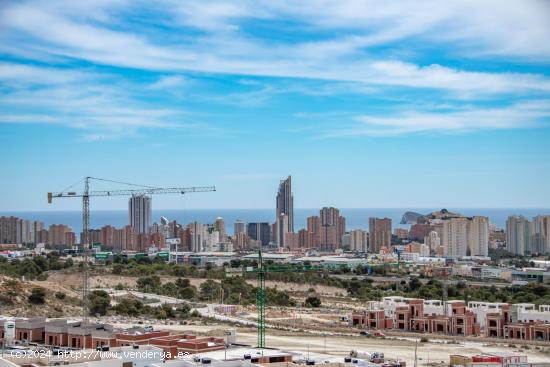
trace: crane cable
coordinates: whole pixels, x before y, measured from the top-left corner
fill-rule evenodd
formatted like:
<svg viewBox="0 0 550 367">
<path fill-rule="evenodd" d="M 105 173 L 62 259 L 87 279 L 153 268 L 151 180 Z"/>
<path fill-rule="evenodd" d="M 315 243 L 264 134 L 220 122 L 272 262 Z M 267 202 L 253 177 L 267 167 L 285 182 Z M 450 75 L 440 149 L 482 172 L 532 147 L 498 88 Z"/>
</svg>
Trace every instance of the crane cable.
<svg viewBox="0 0 550 367">
<path fill-rule="evenodd" d="M 94 177 L 90 177 L 91 179 L 101 181 L 114 183 L 126 185 L 139 187 L 151 189 L 155 189 L 159 187 L 155 187 L 149 186 L 136 184 L 119 181 L 106 179 Z"/>
</svg>

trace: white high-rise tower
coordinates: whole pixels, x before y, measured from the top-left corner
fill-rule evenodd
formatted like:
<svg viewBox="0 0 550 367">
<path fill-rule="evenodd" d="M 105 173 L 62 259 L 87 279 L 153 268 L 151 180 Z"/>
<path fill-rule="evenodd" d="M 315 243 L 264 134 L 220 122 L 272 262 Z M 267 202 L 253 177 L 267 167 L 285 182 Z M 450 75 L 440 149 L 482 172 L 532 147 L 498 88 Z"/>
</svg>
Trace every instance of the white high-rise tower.
<svg viewBox="0 0 550 367">
<path fill-rule="evenodd" d="M 134 229 L 136 233 L 140 234 L 149 232 L 149 228 L 151 224 L 152 220 L 152 211 L 151 198 L 147 196 L 143 195 L 134 195 L 129 200 L 129 223 Z"/>
</svg>

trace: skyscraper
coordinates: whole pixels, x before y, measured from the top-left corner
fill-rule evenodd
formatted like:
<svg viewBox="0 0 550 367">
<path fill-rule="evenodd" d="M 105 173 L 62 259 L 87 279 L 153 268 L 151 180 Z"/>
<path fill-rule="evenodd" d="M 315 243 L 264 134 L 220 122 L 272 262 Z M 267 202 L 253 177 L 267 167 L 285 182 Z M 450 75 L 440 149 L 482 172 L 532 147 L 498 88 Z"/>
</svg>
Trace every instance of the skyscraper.
<svg viewBox="0 0 550 367">
<path fill-rule="evenodd" d="M 534 226 L 534 231 L 538 241 L 537 252 L 542 253 L 550 253 L 550 215 L 540 215 L 533 218 Z"/>
<path fill-rule="evenodd" d="M 53 224 L 49 226 L 48 233 L 48 244 L 53 245 L 73 245 L 74 241 L 71 235 L 67 235 L 67 233 L 72 233 L 72 229 L 69 226 L 61 224 Z"/>
<path fill-rule="evenodd" d="M 265 222 L 260 222 L 256 223 L 248 223 L 247 228 L 247 234 L 249 238 L 253 240 L 260 241 L 262 246 L 266 246 L 269 245 L 270 239 L 270 227 L 269 223 Z"/>
<path fill-rule="evenodd" d="M 246 233 L 246 223 L 238 219 L 234 222 L 234 234 L 235 236 L 239 234 L 240 233 Z"/>
<path fill-rule="evenodd" d="M 345 232 L 345 219 L 341 217 L 337 208 L 331 207 L 323 207 L 320 211 L 320 247 L 324 250 L 333 250 L 341 247 L 342 241 L 342 237 Z"/>
<path fill-rule="evenodd" d="M 12 217 L 6 217 L 2 216 L 0 219 L 0 243 L 5 243 L 16 244 L 21 243 L 21 219 L 16 217 L 10 216 Z"/>
<path fill-rule="evenodd" d="M 129 223 L 135 230 L 135 234 L 145 234 L 149 232 L 149 228 L 151 224 L 152 213 L 151 198 L 147 196 L 143 195 L 133 195 L 129 200 Z"/>
<path fill-rule="evenodd" d="M 315 248 L 319 247 L 320 243 L 320 236 L 321 230 L 320 217 L 318 216 L 312 216 L 307 218 L 307 230 L 311 235 L 311 242 L 310 247 L 314 247 Z"/>
<path fill-rule="evenodd" d="M 441 244 L 441 240 L 437 232 L 435 231 L 431 231 L 428 235 L 424 237 L 424 243 L 427 245 L 431 252 L 436 252 L 439 247 Z"/>
<path fill-rule="evenodd" d="M 284 233 L 290 232 L 294 232 L 294 227 L 293 216 L 294 212 L 293 207 L 293 197 L 291 183 L 291 175 L 285 180 L 281 180 L 276 198 L 276 215 L 277 237 L 277 242 L 280 246 L 284 245 Z M 284 225 L 280 222 L 284 213 Z"/>
<path fill-rule="evenodd" d="M 391 219 L 387 218 L 379 219 L 381 218 L 369 218 L 369 252 L 374 253 L 379 253 L 381 248 L 384 247 L 389 248 L 391 244 L 391 230 L 392 228 Z"/>
<path fill-rule="evenodd" d="M 288 225 L 289 221 L 289 217 L 285 213 L 281 213 L 278 218 L 276 227 L 277 227 L 277 235 L 276 240 L 279 247 L 284 247 L 285 243 L 286 233 L 294 233 L 288 231 L 289 226 Z"/>
<path fill-rule="evenodd" d="M 225 224 L 224 219 L 221 217 L 217 217 L 215 221 L 214 226 L 215 230 L 218 231 L 219 235 L 219 241 L 221 242 L 225 242 L 227 237 L 226 235 Z"/>
<path fill-rule="evenodd" d="M 511 216 L 507 218 L 506 227 L 506 245 L 508 251 L 516 255 L 524 255 L 531 252 L 531 248 L 530 243 L 533 232 L 533 223 L 523 216 Z"/>
<path fill-rule="evenodd" d="M 194 252 L 201 252 L 203 247 L 204 233 L 204 226 L 200 223 L 195 221 L 191 225 L 191 251 Z"/>
<path fill-rule="evenodd" d="M 356 252 L 367 252 L 368 238 L 368 232 L 365 231 L 360 229 L 355 229 L 357 230 L 352 230 L 350 233 L 350 250 Z"/>
<path fill-rule="evenodd" d="M 442 244 L 445 250 L 445 256 L 451 258 L 459 258 L 467 255 L 468 243 L 468 219 L 464 217 L 459 217 L 457 218 L 451 218 L 443 221 L 443 225 Z"/>
<path fill-rule="evenodd" d="M 468 243 L 471 256 L 488 256 L 489 232 L 489 218 L 482 216 L 475 216 L 469 221 L 468 232 L 469 239 Z"/>
</svg>

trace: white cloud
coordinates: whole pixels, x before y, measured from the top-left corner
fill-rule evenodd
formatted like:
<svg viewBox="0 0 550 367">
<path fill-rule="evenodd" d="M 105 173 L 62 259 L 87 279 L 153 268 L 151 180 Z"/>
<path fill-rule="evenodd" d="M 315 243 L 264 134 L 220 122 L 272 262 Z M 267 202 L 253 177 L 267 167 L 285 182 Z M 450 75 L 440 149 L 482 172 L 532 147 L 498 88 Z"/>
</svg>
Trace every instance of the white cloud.
<svg viewBox="0 0 550 367">
<path fill-rule="evenodd" d="M 64 70 L 48 67 L 39 67 L 31 65 L 8 63 L 0 63 L 0 79 L 4 85 L 17 86 L 27 86 L 31 84 L 48 85 L 56 85 L 100 78 L 98 74 L 87 73 L 79 71 L 68 70 Z"/>
<path fill-rule="evenodd" d="M 149 87 L 149 89 L 160 90 L 164 89 L 168 89 L 176 87 L 179 87 L 183 85 L 187 82 L 186 78 L 180 75 L 170 75 L 166 76 L 163 76 L 159 78 L 156 82 L 152 83 Z"/>
<path fill-rule="evenodd" d="M 152 8 L 153 13 L 172 30 L 167 34 L 153 34 L 126 26 L 113 29 L 105 19 L 124 23 L 124 11 L 144 4 L 134 3 L 99 1 L 90 16 L 80 15 L 69 2 L 66 10 L 40 2 L 39 6 L 32 2 L 5 6 L 1 21 L 8 32 L 3 37 L 5 50 L 14 51 L 13 42 L 23 35 L 30 37 L 23 43 L 18 43 L 20 52 L 25 54 L 41 52 L 48 56 L 75 58 L 102 64 L 162 71 L 188 71 L 281 77 L 305 78 L 421 88 L 432 88 L 468 94 L 499 93 L 550 90 L 550 81 L 546 76 L 520 73 L 474 72 L 437 65 L 423 67 L 404 61 L 375 59 L 363 48 L 413 37 L 436 45 L 450 47 L 464 54 L 496 54 L 550 60 L 550 49 L 545 46 L 550 36 L 550 22 L 546 22 L 549 6 L 537 1 L 510 2 L 504 7 L 492 2 L 435 2 L 425 1 L 405 2 L 341 1 L 308 2 L 282 2 L 218 1 L 162 2 Z M 283 43 L 233 30 L 231 25 L 248 19 L 259 19 L 265 21 L 293 19 L 306 29 L 313 26 L 322 34 L 329 31 L 339 36 L 325 37 L 315 41 L 305 40 Z M 164 3 L 176 8 L 171 22 L 162 17 L 165 13 L 160 10 Z M 194 27 L 204 32 L 190 37 L 174 35 L 185 32 L 184 27 Z M 15 32 L 19 37 L 10 37 Z"/>
<path fill-rule="evenodd" d="M 4 92 L 0 101 L 0 123 L 22 124 L 26 123 L 39 124 L 58 124 L 82 130 L 84 139 L 92 141 L 111 139 L 134 135 L 141 129 L 148 128 L 182 130 L 203 130 L 207 128 L 192 121 L 187 111 L 179 108 L 166 108 L 147 103 L 132 91 L 141 89 L 138 84 L 128 84 L 111 75 L 73 71 L 56 68 L 11 64 L 0 64 L 0 83 L 13 88 Z"/>
<path fill-rule="evenodd" d="M 550 122 L 550 103 L 546 101 L 534 101 L 514 104 L 516 105 L 497 108 L 466 108 L 462 110 L 439 112 L 416 110 L 408 110 L 389 116 L 380 116 L 366 115 L 356 116 L 357 123 L 351 126 L 326 129 L 319 137 L 325 138 L 371 136 L 389 136 L 413 133 L 458 133 L 479 130 L 510 129 L 548 126 Z"/>
<path fill-rule="evenodd" d="M 384 58 L 371 51 L 371 47 L 399 42 L 404 54 L 415 51 L 408 43 L 444 50 L 463 58 L 480 57 L 510 57 L 531 62 L 547 62 L 550 58 L 550 50 L 547 46 L 550 35 L 550 4 L 539 1 L 432 1 L 396 2 L 361 0 L 286 1 L 218 0 L 214 2 L 162 0 L 154 3 L 122 0 L 94 0 L 87 2 L 37 0 L 3 4 L 1 14 L 0 53 L 66 66 L 66 69 L 25 64 L 0 63 L 0 83 L 13 89 L 2 95 L 3 114 L 0 122 L 58 123 L 89 131 L 86 139 L 93 140 L 133 133 L 142 128 L 194 128 L 185 111 L 147 103 L 146 94 L 164 90 L 176 91 L 189 83 L 183 71 L 244 75 L 241 85 L 249 90 L 204 97 L 215 102 L 244 105 L 260 104 L 279 94 L 297 93 L 319 96 L 344 93 L 384 93 L 384 88 L 431 89 L 443 91 L 449 100 L 508 97 L 508 105 L 518 97 L 544 98 L 550 91 L 550 77 L 538 73 L 472 71 L 436 64 L 422 66 L 397 58 Z M 414 132 L 509 128 L 535 125 L 548 116 L 548 109 L 516 103 L 509 107 L 489 108 L 464 106 L 444 113 L 412 108 L 401 113 L 385 117 L 361 116 L 359 125 L 327 130 L 325 136 L 389 135 Z M 81 62 L 147 70 L 163 73 L 156 81 L 146 86 L 133 83 L 130 78 L 83 70 L 73 70 Z M 288 21 L 297 35 L 290 41 L 275 34 L 257 33 L 249 21 L 264 22 L 267 27 Z M 253 76 L 262 76 L 300 79 L 276 85 L 257 81 Z M 132 17 L 146 14 L 142 23 L 131 23 Z M 147 22 L 158 24 L 158 28 L 147 27 Z"/>
</svg>

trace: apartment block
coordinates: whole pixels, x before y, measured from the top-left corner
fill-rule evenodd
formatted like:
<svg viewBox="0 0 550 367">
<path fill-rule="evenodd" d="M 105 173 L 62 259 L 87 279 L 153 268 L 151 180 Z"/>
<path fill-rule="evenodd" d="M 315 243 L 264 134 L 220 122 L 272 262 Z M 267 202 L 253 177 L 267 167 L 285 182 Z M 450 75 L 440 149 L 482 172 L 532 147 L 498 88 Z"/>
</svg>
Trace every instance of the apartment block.
<svg viewBox="0 0 550 367">
<path fill-rule="evenodd" d="M 370 302 L 365 311 L 352 313 L 352 324 L 368 328 L 387 329 L 428 333 L 437 333 L 462 336 L 480 335 L 480 327 L 475 313 L 467 309 L 465 302 L 461 301 L 450 301 L 446 302 L 447 311 L 445 315 L 445 304 L 438 300 L 428 300 L 400 297 L 386 297 L 380 302 Z"/>
<path fill-rule="evenodd" d="M 382 248 L 389 248 L 391 244 L 391 232 L 392 226 L 391 219 L 387 218 L 369 218 L 369 252 L 374 253 L 379 253 Z"/>
</svg>

